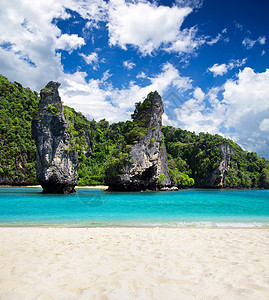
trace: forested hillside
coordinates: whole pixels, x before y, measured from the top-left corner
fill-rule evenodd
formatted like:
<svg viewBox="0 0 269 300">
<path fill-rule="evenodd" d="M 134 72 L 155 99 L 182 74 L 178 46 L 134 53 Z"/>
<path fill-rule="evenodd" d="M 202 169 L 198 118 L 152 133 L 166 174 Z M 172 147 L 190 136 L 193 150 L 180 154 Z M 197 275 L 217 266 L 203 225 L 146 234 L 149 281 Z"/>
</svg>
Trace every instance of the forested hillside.
<svg viewBox="0 0 269 300">
<path fill-rule="evenodd" d="M 223 159 L 222 145 L 229 145 L 230 152 L 229 157 L 230 166 L 225 181 L 225 186 L 232 188 L 259 188 L 264 187 L 269 188 L 269 162 L 253 153 L 244 151 L 235 143 L 218 135 L 211 135 L 207 133 L 196 134 L 188 131 L 168 126 L 162 128 L 163 136 L 163 142 L 166 147 L 168 155 L 168 168 L 171 179 L 178 187 L 190 186 L 194 185 L 200 187 L 210 186 L 214 172 L 220 165 Z M 114 172 L 118 173 L 127 159 L 129 148 L 145 134 L 145 124 L 144 115 L 140 112 L 148 108 L 138 101 L 133 117 L 136 121 L 129 121 L 110 124 L 104 119 L 97 122 L 95 120 L 89 121 L 80 113 L 71 108 L 65 106 L 64 114 L 69 123 L 68 130 L 72 137 L 72 143 L 71 148 L 78 151 L 80 163 L 78 185 L 96 185 L 105 183 L 105 177 Z M 36 183 L 35 172 L 36 146 L 31 134 L 31 121 L 37 113 L 39 97 L 38 92 L 33 92 L 28 88 L 23 88 L 18 82 L 10 83 L 5 77 L 0 75 L 0 184 L 15 184 L 19 185 Z M 139 114 L 144 117 L 139 118 Z"/>
<path fill-rule="evenodd" d="M 36 92 L 32 92 L 29 88 L 23 88 L 18 82 L 10 83 L 4 76 L 0 75 L 0 184 L 31 184 L 36 183 L 35 166 L 36 146 L 31 134 L 31 123 L 33 118 L 37 112 L 38 104 L 38 95 Z"/>
<path fill-rule="evenodd" d="M 258 157 L 256 153 L 244 151 L 240 146 L 231 140 L 222 137 L 218 135 L 213 135 L 206 133 L 201 133 L 197 135 L 191 132 L 168 126 L 162 129 L 165 138 L 165 142 L 169 158 L 169 164 L 177 167 L 179 171 L 187 174 L 195 180 L 195 185 L 203 187 L 206 186 L 210 187 L 210 178 L 212 174 L 220 164 L 223 154 L 220 148 L 222 144 L 228 144 L 231 150 L 230 156 L 230 167 L 225 180 L 225 186 L 231 188 L 260 188 L 269 186 L 269 163 L 266 159 Z"/>
</svg>

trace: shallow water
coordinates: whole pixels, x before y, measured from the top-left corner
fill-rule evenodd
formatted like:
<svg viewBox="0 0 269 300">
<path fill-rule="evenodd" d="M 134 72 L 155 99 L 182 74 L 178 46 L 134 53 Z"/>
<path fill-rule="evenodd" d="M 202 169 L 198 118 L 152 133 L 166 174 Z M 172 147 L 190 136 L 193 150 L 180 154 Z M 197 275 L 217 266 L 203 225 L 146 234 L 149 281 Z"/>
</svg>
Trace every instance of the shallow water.
<svg viewBox="0 0 269 300">
<path fill-rule="evenodd" d="M 0 225 L 136 225 L 156 226 L 201 227 L 269 227 L 269 190 L 212 190 L 190 189 L 173 192 L 154 192 L 122 193 L 108 192 L 96 189 L 78 189 L 76 194 L 68 195 L 47 195 L 41 193 L 41 188 L 18 187 L 0 188 Z"/>
</svg>

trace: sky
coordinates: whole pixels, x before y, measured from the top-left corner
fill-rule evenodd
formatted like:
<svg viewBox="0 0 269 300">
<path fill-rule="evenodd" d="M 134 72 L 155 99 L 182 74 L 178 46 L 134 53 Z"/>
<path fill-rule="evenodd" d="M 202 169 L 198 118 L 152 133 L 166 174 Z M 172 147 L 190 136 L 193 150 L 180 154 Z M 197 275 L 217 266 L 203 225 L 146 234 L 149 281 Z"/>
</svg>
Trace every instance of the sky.
<svg viewBox="0 0 269 300">
<path fill-rule="evenodd" d="M 259 156 L 269 159 L 269 20 L 268 16 L 269 0 L 158 0 L 154 1 L 140 0 L 34 0 L 0 0 L 0 73 L 12 81 L 17 81 L 33 90 L 40 91 L 50 80 L 62 83 L 59 91 L 63 103 L 81 112 L 91 120 L 107 119 L 111 123 L 129 119 L 136 102 L 141 101 L 151 91 L 157 90 L 163 98 L 165 110 L 163 117 L 163 125 L 170 125 L 198 133 L 203 132 L 222 135 L 239 143 L 245 150 L 257 152 Z"/>
</svg>

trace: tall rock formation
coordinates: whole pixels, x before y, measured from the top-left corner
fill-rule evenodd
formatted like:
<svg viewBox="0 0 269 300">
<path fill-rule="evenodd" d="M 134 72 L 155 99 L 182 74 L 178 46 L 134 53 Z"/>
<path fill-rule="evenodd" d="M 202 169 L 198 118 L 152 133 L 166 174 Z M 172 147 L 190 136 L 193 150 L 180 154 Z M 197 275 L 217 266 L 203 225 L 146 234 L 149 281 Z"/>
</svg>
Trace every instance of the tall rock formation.
<svg viewBox="0 0 269 300">
<path fill-rule="evenodd" d="M 231 155 L 234 155 L 234 153 L 229 144 L 225 142 L 226 143 L 221 144 L 220 147 L 219 147 L 222 152 L 222 156 L 223 155 L 218 168 L 213 172 L 211 177 L 210 184 L 211 187 L 222 188 L 226 186 L 225 181 L 225 179 L 228 173 L 230 167 Z"/>
<path fill-rule="evenodd" d="M 146 190 L 158 190 L 170 186 L 171 184 L 167 167 L 167 158 L 166 149 L 162 141 L 162 134 L 161 130 L 162 124 L 162 115 L 164 111 L 162 99 L 156 91 L 150 93 L 144 102 L 136 104 L 136 109 L 132 117 L 133 128 L 132 132 L 142 130 L 144 130 L 144 134 L 140 135 L 140 139 L 134 141 L 129 151 L 129 160 L 125 165 L 121 173 L 117 176 L 108 179 L 107 182 L 111 190 L 135 191 Z"/>
<path fill-rule="evenodd" d="M 39 104 L 39 115 L 32 123 L 32 133 L 36 143 L 37 149 L 37 161 L 36 165 L 37 169 L 37 181 L 41 184 L 44 193 L 62 193 L 66 194 L 75 192 L 75 186 L 77 183 L 78 159 L 77 152 L 70 149 L 70 136 L 67 129 L 68 125 L 64 116 L 63 106 L 58 91 L 60 85 L 59 83 L 50 81 L 40 93 L 41 98 Z"/>
</svg>

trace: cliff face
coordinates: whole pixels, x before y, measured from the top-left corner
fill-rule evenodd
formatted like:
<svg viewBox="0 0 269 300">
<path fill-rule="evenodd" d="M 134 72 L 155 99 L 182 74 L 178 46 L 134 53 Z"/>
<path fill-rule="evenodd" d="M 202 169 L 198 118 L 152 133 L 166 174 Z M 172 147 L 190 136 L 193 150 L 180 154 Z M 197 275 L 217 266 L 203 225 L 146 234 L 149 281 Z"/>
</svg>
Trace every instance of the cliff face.
<svg viewBox="0 0 269 300">
<path fill-rule="evenodd" d="M 229 144 L 227 143 L 222 143 L 224 144 L 220 145 L 220 149 L 222 152 L 223 156 L 218 168 L 215 170 L 214 171 L 211 177 L 210 184 L 211 187 L 215 187 L 222 188 L 226 186 L 225 181 L 225 179 L 228 173 L 230 167 L 231 155 L 235 154 L 234 153 L 231 149 Z"/>
<path fill-rule="evenodd" d="M 162 137 L 161 128 L 162 124 L 163 104 L 161 96 L 156 92 L 149 94 L 146 100 L 148 108 L 144 111 L 138 110 L 132 121 L 138 123 L 144 122 L 144 125 L 146 134 L 140 139 L 133 144 L 129 152 L 130 159 L 125 165 L 121 174 L 110 183 L 109 181 L 110 189 L 115 190 L 137 191 L 142 190 L 157 190 L 171 185 L 171 183 L 167 167 L 167 160 L 166 149 L 162 142 Z"/>
<path fill-rule="evenodd" d="M 60 84 L 50 81 L 45 88 L 41 90 L 39 106 L 39 115 L 32 123 L 32 133 L 36 143 L 37 149 L 37 160 L 36 164 L 37 172 L 37 181 L 42 185 L 44 193 L 71 193 L 76 192 L 74 188 L 77 183 L 78 159 L 77 152 L 69 150 L 70 142 L 70 136 L 67 129 L 68 125 L 65 119 L 61 100 L 58 91 Z"/>
</svg>

